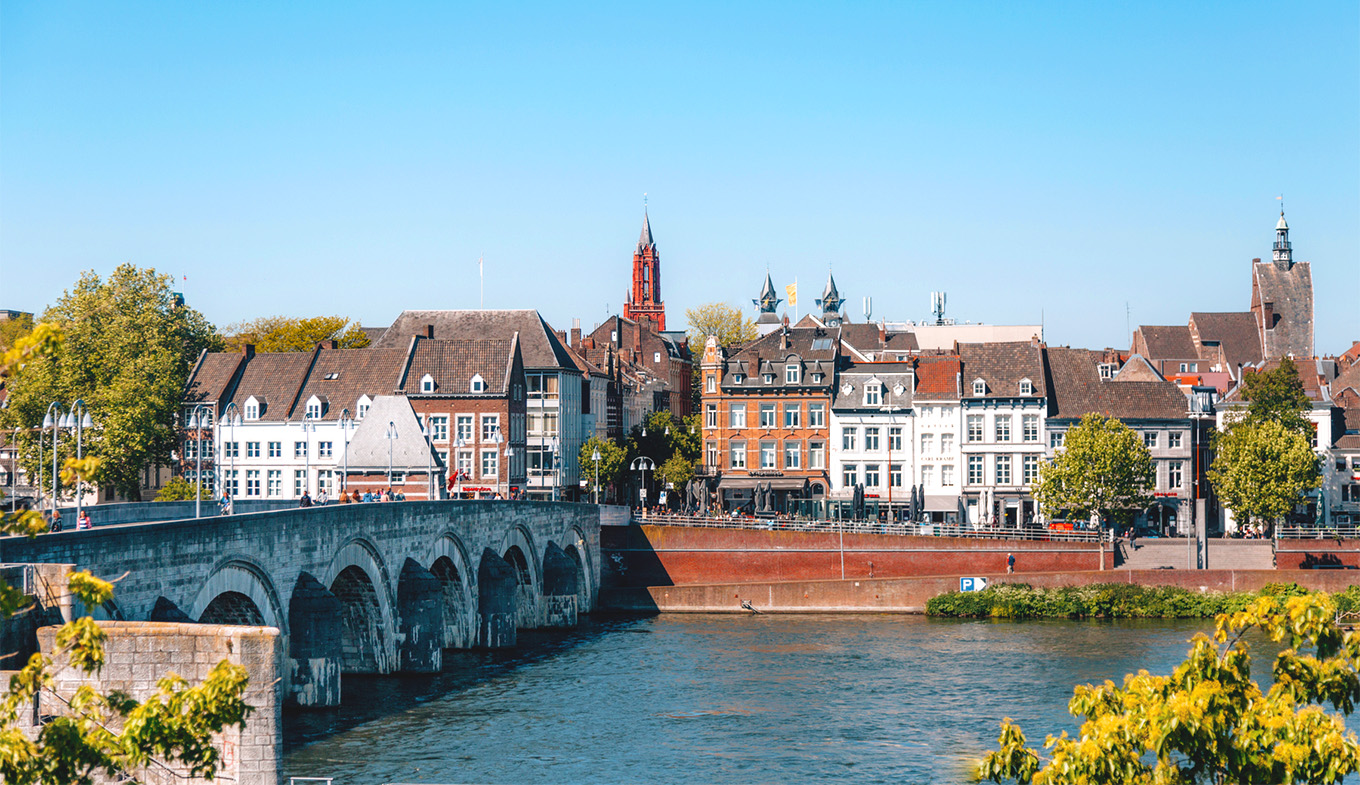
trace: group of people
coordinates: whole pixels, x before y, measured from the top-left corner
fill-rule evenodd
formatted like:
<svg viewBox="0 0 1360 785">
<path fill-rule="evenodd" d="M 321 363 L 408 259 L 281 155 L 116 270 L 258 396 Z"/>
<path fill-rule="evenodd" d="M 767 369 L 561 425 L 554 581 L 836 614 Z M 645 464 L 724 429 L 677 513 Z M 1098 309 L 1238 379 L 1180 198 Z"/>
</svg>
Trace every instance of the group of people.
<svg viewBox="0 0 1360 785">
<path fill-rule="evenodd" d="M 63 530 L 64 526 L 61 513 L 59 509 L 53 508 L 44 515 L 48 521 L 48 528 L 49 532 L 59 532 Z M 87 510 L 82 510 L 77 518 L 76 525 L 77 530 L 91 529 L 93 526 L 92 520 Z"/>
</svg>

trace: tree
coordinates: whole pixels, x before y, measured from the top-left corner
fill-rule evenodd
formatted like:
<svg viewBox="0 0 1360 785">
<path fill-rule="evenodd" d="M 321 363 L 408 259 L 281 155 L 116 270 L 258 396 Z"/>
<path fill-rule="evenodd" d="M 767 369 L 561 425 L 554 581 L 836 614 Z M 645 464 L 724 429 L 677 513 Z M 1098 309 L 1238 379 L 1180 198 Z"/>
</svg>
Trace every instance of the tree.
<svg viewBox="0 0 1360 785">
<path fill-rule="evenodd" d="M 208 488 L 196 482 L 190 482 L 181 477 L 174 477 L 169 480 L 158 492 L 154 500 L 158 502 L 169 501 L 181 501 L 194 500 L 196 491 L 200 500 L 208 500 L 214 497 Z"/>
<path fill-rule="evenodd" d="M 1002 724 L 999 749 L 983 759 L 976 777 L 994 782 L 1114 784 L 1137 783 L 1334 783 L 1360 769 L 1360 744 L 1343 723 L 1360 697 L 1360 636 L 1337 623 L 1336 602 L 1325 594 L 1286 597 L 1266 595 L 1241 612 L 1219 615 L 1213 637 L 1196 634 L 1186 660 L 1168 676 L 1154 676 L 1145 671 L 1125 676 L 1122 688 L 1111 682 L 1076 687 L 1068 710 L 1083 721 L 1079 737 L 1047 737 L 1047 758 L 1026 745 L 1025 734 L 1007 718 Z M 1289 642 L 1274 661 L 1272 686 L 1265 692 L 1251 677 L 1251 658 L 1244 634 L 1257 628 L 1274 643 Z"/>
<path fill-rule="evenodd" d="M 1039 480 L 1034 491 L 1035 497 L 1049 513 L 1064 510 L 1077 517 L 1086 518 L 1093 513 L 1099 513 L 1104 517 L 1120 514 L 1127 516 L 1135 510 L 1147 507 L 1153 501 L 1150 492 L 1154 486 L 1155 474 L 1151 456 L 1139 435 L 1116 419 L 1089 412 L 1076 427 L 1067 430 L 1063 451 L 1041 466 Z"/>
<path fill-rule="evenodd" d="M 90 270 L 41 317 L 65 335 L 62 352 L 35 358 L 10 376 L 8 408 L 0 415 L 2 427 L 37 429 L 52 401 L 68 406 L 78 398 L 85 402 L 95 426 L 83 432 L 84 453 L 100 459 L 95 481 L 132 500 L 140 500 L 142 469 L 153 463 L 167 463 L 176 441 L 176 416 L 180 410 L 187 376 L 201 351 L 221 348 L 212 325 L 171 290 L 171 277 L 125 263 L 104 280 Z M 38 432 L 22 432 L 18 439 L 23 460 L 30 476 L 37 476 Z M 62 457 L 74 454 L 74 442 L 68 438 L 60 444 Z"/>
<path fill-rule="evenodd" d="M 1288 515 L 1309 491 L 1317 489 L 1321 482 L 1318 457 L 1311 446 L 1309 436 L 1277 420 L 1260 420 L 1246 419 L 1232 424 L 1228 429 L 1215 435 L 1216 457 L 1207 474 L 1222 503 L 1232 511 L 1235 519 L 1245 525 L 1253 520 L 1274 521 Z"/>
<path fill-rule="evenodd" d="M 723 302 L 712 302 L 686 310 L 689 345 L 701 353 L 708 336 L 716 336 L 719 344 L 723 346 L 746 343 L 759 337 L 755 323 L 743 314 L 740 309 Z"/>
<path fill-rule="evenodd" d="M 581 475 L 591 483 L 592 493 L 596 488 L 596 463 L 592 458 L 597 450 L 601 456 L 598 465 L 598 488 L 605 489 L 617 481 L 622 471 L 626 456 L 625 449 L 614 441 L 593 436 L 583 444 L 578 456 L 578 461 L 581 471 Z"/>
<path fill-rule="evenodd" d="M 18 340 L 30 334 L 34 327 L 33 315 L 24 313 L 16 317 L 0 322 L 0 353 L 7 352 L 16 345 Z"/>
<path fill-rule="evenodd" d="M 1286 355 L 1273 370 L 1244 373 L 1242 397 L 1248 401 L 1245 422 L 1278 421 L 1290 430 L 1311 433 L 1313 427 L 1303 413 L 1311 408 L 1311 403 L 1305 392 L 1296 366 L 1291 358 Z"/>
<path fill-rule="evenodd" d="M 657 474 L 659 479 L 677 489 L 681 488 L 693 478 L 694 468 L 692 462 L 679 454 L 675 454 L 658 467 Z"/>
<path fill-rule="evenodd" d="M 252 708 L 242 700 L 248 679 L 245 669 L 225 661 L 218 663 L 204 683 L 193 688 L 171 672 L 158 682 L 158 694 L 140 702 L 120 693 L 101 694 L 88 686 L 80 688 L 67 711 L 47 720 L 35 739 L 25 736 L 19 722 L 20 711 L 36 705 L 41 689 L 51 688 L 66 666 L 86 674 L 96 673 L 104 663 L 104 633 L 88 613 L 111 599 L 114 586 L 85 572 L 70 573 L 68 591 L 85 606 L 85 614 L 63 625 L 57 634 L 54 657 L 36 653 L 8 682 L 8 689 L 0 695 L 0 782 L 22 785 L 61 783 L 89 785 L 97 775 L 122 781 L 125 773 L 147 764 L 152 759 L 185 764 L 194 775 L 211 779 L 216 773 L 221 753 L 214 745 L 214 736 L 226 727 L 241 725 Z M 50 359 L 61 353 L 64 339 L 53 324 L 43 323 L 5 352 L 0 368 L 21 374 L 25 365 Z M 34 511 L 0 513 L 0 533 L 34 537 L 46 529 L 42 516 Z M 7 619 L 32 603 L 21 591 L 0 580 L 0 615 Z M 97 469 L 99 458 L 68 459 L 63 470 L 71 483 Z"/>
<path fill-rule="evenodd" d="M 291 352 L 308 352 L 313 350 L 318 343 L 328 340 L 337 340 L 339 348 L 363 348 L 370 345 L 370 341 L 358 322 L 342 316 L 327 316 L 304 318 L 272 316 L 234 324 L 227 328 L 225 341 L 231 350 L 238 351 L 248 344 L 254 345 L 257 351 L 264 353 Z"/>
</svg>

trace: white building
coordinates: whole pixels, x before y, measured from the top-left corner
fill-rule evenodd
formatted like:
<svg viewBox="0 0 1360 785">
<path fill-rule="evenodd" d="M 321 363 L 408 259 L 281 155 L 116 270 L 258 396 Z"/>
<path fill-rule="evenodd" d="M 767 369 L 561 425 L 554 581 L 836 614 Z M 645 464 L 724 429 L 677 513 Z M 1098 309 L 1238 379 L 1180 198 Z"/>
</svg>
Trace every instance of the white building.
<svg viewBox="0 0 1360 785">
<path fill-rule="evenodd" d="M 852 497 L 855 484 L 864 484 L 866 499 L 876 500 L 881 511 L 892 507 L 894 519 L 904 516 L 916 480 L 913 446 L 915 435 L 912 395 L 914 376 L 911 362 L 863 363 L 851 364 L 838 374 L 831 407 L 831 499 L 847 501 Z"/>
<path fill-rule="evenodd" d="M 961 417 L 963 490 L 970 522 L 1014 527 L 1033 520 L 1036 510 L 1031 491 L 1044 455 L 1044 425 L 1047 393 L 1041 344 L 1037 341 L 960 344 L 962 393 L 960 401 Z"/>
</svg>

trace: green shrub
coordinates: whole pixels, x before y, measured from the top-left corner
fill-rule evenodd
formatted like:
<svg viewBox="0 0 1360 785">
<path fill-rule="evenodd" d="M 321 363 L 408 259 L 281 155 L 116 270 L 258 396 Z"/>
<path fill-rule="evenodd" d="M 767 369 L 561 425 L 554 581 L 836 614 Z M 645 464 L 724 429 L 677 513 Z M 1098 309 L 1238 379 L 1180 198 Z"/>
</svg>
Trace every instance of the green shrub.
<svg viewBox="0 0 1360 785">
<path fill-rule="evenodd" d="M 1106 619 L 1150 618 L 1155 619 L 1186 619 L 1211 618 L 1222 613 L 1240 611 L 1256 598 L 1264 595 L 1282 597 L 1304 595 L 1310 592 L 1294 584 L 1271 584 L 1256 592 L 1197 592 L 1173 586 L 1147 587 L 1121 583 L 1112 583 L 1044 589 L 1037 589 L 1025 584 L 997 584 L 979 592 L 950 592 L 930 598 L 926 606 L 927 615 L 944 617 L 1017 619 L 1040 618 L 1075 619 L 1093 618 Z M 1360 612 L 1360 587 L 1351 587 L 1335 596 L 1340 611 Z"/>
</svg>

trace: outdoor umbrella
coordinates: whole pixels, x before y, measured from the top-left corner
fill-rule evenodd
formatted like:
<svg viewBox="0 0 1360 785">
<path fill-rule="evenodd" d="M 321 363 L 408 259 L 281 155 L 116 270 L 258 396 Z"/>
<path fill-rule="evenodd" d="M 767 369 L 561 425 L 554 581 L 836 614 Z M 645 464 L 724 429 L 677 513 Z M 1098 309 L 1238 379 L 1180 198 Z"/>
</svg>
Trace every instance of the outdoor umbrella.
<svg viewBox="0 0 1360 785">
<path fill-rule="evenodd" d="M 917 486 L 912 485 L 908 505 L 908 518 L 910 522 L 915 523 L 918 518 L 918 509 Z"/>
<path fill-rule="evenodd" d="M 968 523 L 968 519 L 967 508 L 963 497 L 961 495 L 957 498 L 958 510 L 959 524 L 964 525 Z"/>
</svg>

